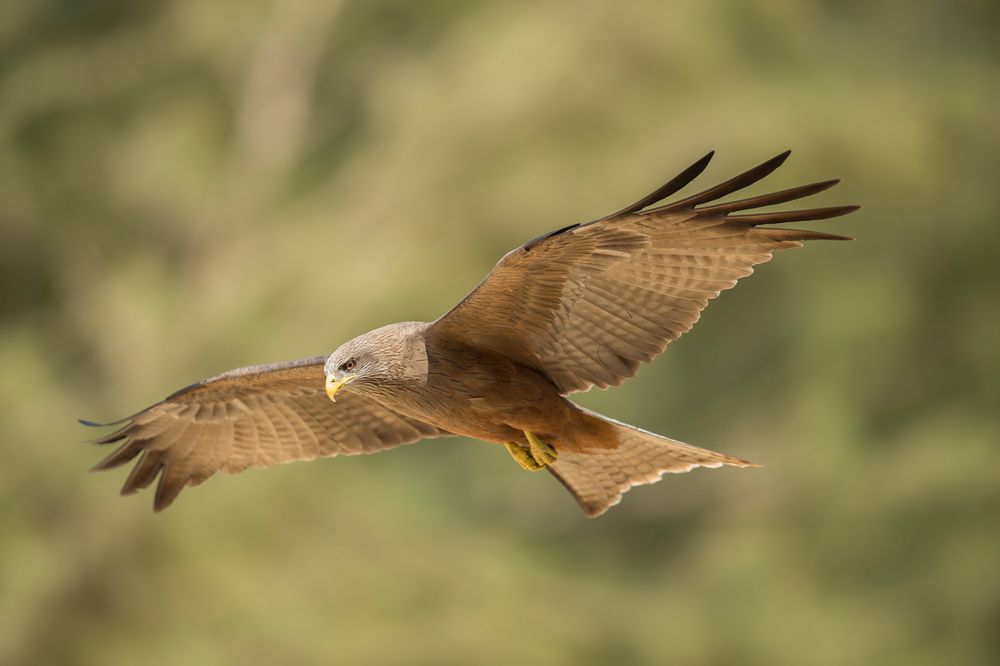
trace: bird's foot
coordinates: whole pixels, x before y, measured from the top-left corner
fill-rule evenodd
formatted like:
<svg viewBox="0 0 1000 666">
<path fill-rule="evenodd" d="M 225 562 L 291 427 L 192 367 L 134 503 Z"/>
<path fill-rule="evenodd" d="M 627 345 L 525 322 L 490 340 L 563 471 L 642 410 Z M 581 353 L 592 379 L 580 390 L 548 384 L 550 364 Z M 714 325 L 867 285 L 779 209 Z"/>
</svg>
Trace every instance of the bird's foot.
<svg viewBox="0 0 1000 666">
<path fill-rule="evenodd" d="M 542 466 L 550 465 L 557 460 L 558 454 L 556 450 L 550 445 L 542 441 L 533 433 L 529 431 L 523 431 L 529 443 L 530 452 L 533 459 Z"/>
<path fill-rule="evenodd" d="M 506 442 L 504 445 L 511 457 L 524 469 L 528 471 L 537 471 L 543 469 L 544 465 L 536 461 L 532 455 L 529 447 L 512 442 Z"/>
</svg>

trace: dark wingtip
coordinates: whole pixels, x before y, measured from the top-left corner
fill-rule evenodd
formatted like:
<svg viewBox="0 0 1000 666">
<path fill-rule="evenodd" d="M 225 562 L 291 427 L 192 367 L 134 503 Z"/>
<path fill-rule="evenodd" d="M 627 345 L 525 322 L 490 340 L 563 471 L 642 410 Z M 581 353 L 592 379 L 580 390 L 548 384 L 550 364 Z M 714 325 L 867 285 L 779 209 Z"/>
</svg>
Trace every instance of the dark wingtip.
<svg viewBox="0 0 1000 666">
<path fill-rule="evenodd" d="M 767 161 L 762 166 L 766 165 L 768 175 L 782 165 L 788 159 L 791 154 L 791 149 L 787 149 Z"/>
<path fill-rule="evenodd" d="M 821 216 L 814 219 L 828 219 L 834 217 L 838 217 L 852 213 L 860 209 L 861 205 L 845 205 L 841 206 L 830 207 L 823 209 L 815 209 L 817 216 Z"/>
<path fill-rule="evenodd" d="M 578 222 L 541 235 L 529 241 L 522 246 L 523 251 L 529 251 L 539 244 L 551 238 L 564 233 L 581 226 Z"/>
<path fill-rule="evenodd" d="M 689 184 L 703 172 L 715 154 L 715 150 L 711 150 L 688 167 L 679 174 L 649 194 L 628 206 L 593 222 L 598 222 L 638 212 L 674 194 Z"/>
<path fill-rule="evenodd" d="M 731 221 L 753 226 L 768 224 L 778 224 L 782 223 L 828 219 L 843 216 L 855 211 L 860 207 L 854 205 L 850 206 L 839 206 L 799 210 L 770 212 L 741 215 L 730 215 L 727 219 Z"/>
<path fill-rule="evenodd" d="M 822 232 L 814 232 L 807 240 L 821 240 L 844 241 L 852 241 L 857 240 L 853 237 Z"/>
<path fill-rule="evenodd" d="M 768 175 L 785 163 L 790 156 L 792 151 L 787 149 L 763 163 L 759 168 L 766 173 L 763 175 Z"/>
<path fill-rule="evenodd" d="M 764 227 L 755 227 L 756 232 L 773 241 L 780 242 L 793 242 L 819 240 L 832 240 L 837 241 L 854 240 L 853 238 L 845 236 L 810 230 Z"/>
<path fill-rule="evenodd" d="M 683 208 L 693 208 L 702 204 L 719 199 L 727 195 L 760 181 L 781 166 L 791 154 L 791 150 L 787 150 L 762 163 L 714 187 L 676 202 L 671 203 L 648 212 L 654 212 L 662 210 L 671 210 Z"/>
<path fill-rule="evenodd" d="M 686 186 L 703 173 L 714 156 L 715 151 L 711 150 L 669 181 L 653 192 L 635 203 L 610 217 L 637 212 L 674 194 Z"/>
<path fill-rule="evenodd" d="M 689 167 L 687 171 L 692 171 L 696 173 L 695 177 L 703 172 L 714 157 L 716 153 L 714 149 L 709 151 L 701 158 Z"/>
<path fill-rule="evenodd" d="M 811 186 L 813 188 L 809 194 L 816 194 L 828 190 L 841 183 L 841 179 L 837 178 L 818 182 Z"/>
<path fill-rule="evenodd" d="M 766 194 L 724 203 L 715 204 L 701 209 L 703 211 L 729 215 L 733 212 L 758 208 L 789 202 L 807 197 L 829 189 L 839 183 L 838 178 L 809 184 Z"/>
<path fill-rule="evenodd" d="M 129 436 L 134 424 L 128 419 L 124 419 L 116 423 L 120 424 L 125 423 L 122 426 L 105 435 L 89 440 L 85 440 L 86 443 L 102 445 L 117 442 Z"/>
<path fill-rule="evenodd" d="M 694 163 L 688 170 L 693 171 L 700 175 L 715 156 L 716 151 L 713 149 L 708 152 L 701 158 Z"/>
<path fill-rule="evenodd" d="M 164 464 L 161 469 L 159 479 L 154 497 L 153 505 L 154 513 L 158 513 L 162 511 L 172 504 L 187 484 L 187 479 L 183 477 L 175 475 L 171 475 L 169 464 Z"/>
<path fill-rule="evenodd" d="M 88 419 L 78 418 L 78 422 L 82 425 L 89 427 L 106 427 L 122 423 L 125 419 L 120 419 L 115 421 L 103 423 L 89 420 Z"/>
<path fill-rule="evenodd" d="M 155 515 L 161 513 L 171 505 L 176 497 L 176 495 L 168 498 L 162 497 L 158 494 L 154 496 L 153 505 L 153 511 Z"/>
</svg>

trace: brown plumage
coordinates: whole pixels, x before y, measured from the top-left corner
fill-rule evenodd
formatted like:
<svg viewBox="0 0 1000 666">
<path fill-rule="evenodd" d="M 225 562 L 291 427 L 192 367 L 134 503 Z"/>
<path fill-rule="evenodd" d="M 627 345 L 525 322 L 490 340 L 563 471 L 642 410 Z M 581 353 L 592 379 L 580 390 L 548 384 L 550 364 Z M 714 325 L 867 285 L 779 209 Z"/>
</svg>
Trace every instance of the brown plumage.
<svg viewBox="0 0 1000 666">
<path fill-rule="evenodd" d="M 664 472 L 684 472 L 696 467 L 751 466 L 747 461 L 688 445 L 617 422 L 574 405 L 565 394 L 619 385 L 694 325 L 708 301 L 770 259 L 774 250 L 801 246 L 801 241 L 846 238 L 817 231 L 759 227 L 766 224 L 830 218 L 852 212 L 856 206 L 759 213 L 733 213 L 796 200 L 827 189 L 839 181 L 826 181 L 727 203 L 712 203 L 765 177 L 787 159 L 788 151 L 718 186 L 676 202 L 650 208 L 687 185 L 706 168 L 712 152 L 651 194 L 616 213 L 589 223 L 570 226 L 540 237 L 506 254 L 480 285 L 444 316 L 431 323 L 408 322 L 381 327 L 346 343 L 330 356 L 240 369 L 199 382 L 120 422 L 123 427 L 96 442 L 120 446 L 94 469 L 110 469 L 138 459 L 121 492 L 128 495 L 159 479 L 153 508 L 163 510 L 186 485 L 197 485 L 219 470 L 228 473 L 315 457 L 368 453 L 427 438 L 456 434 L 532 451 L 531 468 L 545 467 L 569 489 L 589 517 L 605 512 L 633 485 L 655 482 Z M 551 457 L 534 453 L 533 436 L 552 449 Z"/>
</svg>

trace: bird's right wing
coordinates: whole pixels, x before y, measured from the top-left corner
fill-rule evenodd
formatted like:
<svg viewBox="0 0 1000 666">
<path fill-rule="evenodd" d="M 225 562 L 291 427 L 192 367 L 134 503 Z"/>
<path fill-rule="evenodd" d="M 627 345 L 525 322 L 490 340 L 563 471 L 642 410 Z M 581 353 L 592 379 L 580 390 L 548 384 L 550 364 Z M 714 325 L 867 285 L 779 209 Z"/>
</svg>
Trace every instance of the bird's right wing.
<svg viewBox="0 0 1000 666">
<path fill-rule="evenodd" d="M 752 266 L 768 261 L 774 250 L 801 246 L 800 240 L 845 238 L 818 231 L 761 227 L 757 225 L 829 218 L 852 212 L 856 205 L 791 211 L 733 214 L 740 211 L 793 201 L 829 188 L 838 181 L 826 181 L 727 203 L 712 203 L 759 180 L 777 168 L 789 154 L 784 153 L 744 173 L 696 195 L 652 209 L 647 208 L 687 185 L 707 166 L 711 152 L 665 185 L 624 210 L 591 223 L 571 225 L 534 240 L 508 253 L 474 291 L 428 329 L 428 334 L 491 350 L 545 373 L 562 393 L 617 385 L 636 373 L 640 364 L 651 360 L 696 323 L 708 301 L 752 272 Z"/>
<path fill-rule="evenodd" d="M 450 434 L 435 427 L 401 415 L 356 392 L 341 392 L 335 404 L 326 397 L 323 368 L 325 355 L 296 361 L 237 369 L 181 389 L 164 400 L 118 423 L 125 424 L 114 432 L 95 441 L 99 444 L 121 443 L 114 452 L 95 466 L 95 471 L 114 468 L 140 457 L 123 486 L 121 494 L 130 494 L 151 484 L 159 476 L 153 507 L 158 511 L 169 505 L 186 485 L 198 485 L 217 471 L 234 474 L 251 467 L 264 468 L 282 463 L 328 456 L 371 453 L 418 440 Z"/>
</svg>

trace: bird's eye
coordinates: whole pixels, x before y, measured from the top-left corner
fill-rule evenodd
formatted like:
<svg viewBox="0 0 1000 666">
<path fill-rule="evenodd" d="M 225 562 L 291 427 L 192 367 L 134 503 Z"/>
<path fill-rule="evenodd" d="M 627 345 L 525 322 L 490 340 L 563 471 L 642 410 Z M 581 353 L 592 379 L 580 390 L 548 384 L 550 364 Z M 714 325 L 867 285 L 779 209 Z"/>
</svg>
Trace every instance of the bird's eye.
<svg viewBox="0 0 1000 666">
<path fill-rule="evenodd" d="M 353 371 L 357 365 L 356 359 L 350 359 L 342 365 L 342 369 L 346 371 Z"/>
</svg>

